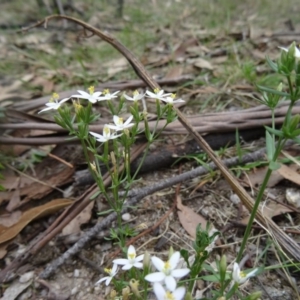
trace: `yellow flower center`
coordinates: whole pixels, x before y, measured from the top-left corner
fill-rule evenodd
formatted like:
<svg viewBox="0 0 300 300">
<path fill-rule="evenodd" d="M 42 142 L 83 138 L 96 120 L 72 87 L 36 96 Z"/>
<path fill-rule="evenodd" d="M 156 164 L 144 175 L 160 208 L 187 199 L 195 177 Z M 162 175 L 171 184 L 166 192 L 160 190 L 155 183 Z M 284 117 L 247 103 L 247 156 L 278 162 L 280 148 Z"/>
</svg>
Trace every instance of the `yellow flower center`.
<svg viewBox="0 0 300 300">
<path fill-rule="evenodd" d="M 247 276 L 246 273 L 245 273 L 241 271 L 239 275 L 240 275 L 241 278 L 245 278 Z"/>
<path fill-rule="evenodd" d="M 110 268 L 105 268 L 104 271 L 108 274 L 110 275 L 112 271 L 112 269 Z"/>
<path fill-rule="evenodd" d="M 164 298 L 166 300 L 175 300 L 175 298 L 173 294 L 169 291 L 167 291 Z"/>
<path fill-rule="evenodd" d="M 123 125 L 123 118 L 119 118 L 117 122 L 117 125 Z"/>
<path fill-rule="evenodd" d="M 97 169 L 96 170 L 96 166 L 95 162 L 91 163 L 90 164 L 91 169 L 95 172 Z M 112 269 L 104 269 L 106 273 L 107 272 Z"/>
<path fill-rule="evenodd" d="M 136 89 L 133 93 L 133 96 L 135 96 L 139 95 L 139 93 Z"/>
<path fill-rule="evenodd" d="M 171 94 L 171 98 L 174 99 L 176 98 L 176 93 L 172 93 L 174 94 Z"/>
<path fill-rule="evenodd" d="M 109 135 L 110 133 L 110 128 L 106 126 L 104 126 L 103 132 L 105 133 L 103 134 Z"/>
<path fill-rule="evenodd" d="M 59 98 L 59 94 L 55 93 L 54 94 L 53 92 L 52 97 L 54 100 L 58 100 Z"/>
<path fill-rule="evenodd" d="M 78 104 L 76 101 L 73 101 L 74 109 L 75 107 L 75 112 L 77 113 L 81 110 L 82 106 L 79 102 L 78 100 Z"/>
<path fill-rule="evenodd" d="M 134 260 L 136 256 L 135 253 L 130 253 L 129 252 L 128 257 L 130 260 Z"/>
<path fill-rule="evenodd" d="M 88 89 L 88 90 L 91 96 L 92 95 L 93 95 L 95 90 L 94 86 L 90 86 Z"/>
<path fill-rule="evenodd" d="M 171 268 L 171 266 L 169 262 L 170 261 L 166 261 L 164 264 L 164 272 L 169 273 L 169 272 Z"/>
<path fill-rule="evenodd" d="M 106 95 L 110 93 L 109 89 L 105 89 L 103 92 L 104 95 Z"/>
<path fill-rule="evenodd" d="M 160 89 L 156 88 L 155 90 L 154 88 L 154 93 L 157 94 L 160 92 Z"/>
<path fill-rule="evenodd" d="M 52 96 L 49 101 L 50 102 L 52 103 L 57 102 L 58 98 L 59 100 L 59 95 L 57 93 L 53 93 Z"/>
</svg>

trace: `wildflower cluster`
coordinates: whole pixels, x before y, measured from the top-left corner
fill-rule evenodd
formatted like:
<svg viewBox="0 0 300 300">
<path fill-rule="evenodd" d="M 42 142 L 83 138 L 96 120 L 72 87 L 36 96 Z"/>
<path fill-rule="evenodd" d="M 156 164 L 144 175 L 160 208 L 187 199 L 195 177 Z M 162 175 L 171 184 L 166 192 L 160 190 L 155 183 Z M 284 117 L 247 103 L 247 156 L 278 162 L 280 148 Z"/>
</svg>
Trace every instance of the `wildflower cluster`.
<svg viewBox="0 0 300 300">
<path fill-rule="evenodd" d="M 86 91 L 78 90 L 77 93 L 67 98 L 59 100 L 59 95 L 54 93 L 44 109 L 39 112 L 53 110 L 57 110 L 58 114 L 55 115 L 55 120 L 60 126 L 69 131 L 70 135 L 80 140 L 87 163 L 101 194 L 106 198 L 112 210 L 117 213 L 118 227 L 116 230 L 112 229 L 111 234 L 111 238 L 117 240 L 122 248 L 125 244 L 125 237 L 128 233 L 122 226 L 121 214 L 127 193 L 135 179 L 137 172 L 133 174 L 130 169 L 130 159 L 131 147 L 134 143 L 137 135 L 142 132 L 142 127 L 139 123 L 144 123 L 144 133 L 148 141 L 148 147 L 144 153 L 145 158 L 150 145 L 155 140 L 168 124 L 175 120 L 176 114 L 172 107 L 174 103 L 185 102 L 181 99 L 176 99 L 175 94 L 166 93 L 162 90 L 156 90 L 153 92 L 147 91 L 143 93 L 136 91 L 130 96 L 126 94 L 120 95 L 120 91 L 116 91 L 112 93 L 107 89 L 100 91 L 95 91 L 95 87 L 91 86 Z M 90 125 L 100 117 L 94 113 L 95 109 L 93 105 L 100 102 L 106 103 L 111 114 L 111 122 L 104 124 L 101 133 L 89 129 Z M 151 98 L 156 101 L 156 110 L 157 120 L 164 119 L 166 120 L 164 127 L 157 129 L 158 122 L 150 128 L 148 120 L 146 100 Z M 108 172 L 111 178 L 111 187 L 105 187 L 102 172 Z M 127 111 L 126 110 L 130 112 L 125 119 L 121 114 Z M 125 191 L 124 196 L 119 197 L 119 190 Z M 127 99 L 130 107 L 123 107 Z M 71 106 L 66 104 L 72 100 L 74 111 Z M 113 268 L 110 274 L 115 274 Z M 142 109 L 140 109 L 140 102 L 142 102 Z M 164 101 L 167 105 L 161 106 Z"/>
<path fill-rule="evenodd" d="M 129 299 L 129 295 L 134 295 L 134 299 L 147 299 L 150 288 L 159 300 L 166 300 L 192 299 L 193 288 L 196 280 L 201 279 L 219 283 L 218 290 L 213 291 L 211 299 L 230 299 L 234 294 L 241 299 L 254 300 L 260 298 L 261 292 L 252 293 L 243 299 L 238 291 L 239 286 L 246 283 L 250 278 L 259 274 L 263 269 L 257 268 L 249 272 L 241 270 L 239 265 L 258 209 L 264 194 L 267 184 L 272 172 L 280 167 L 277 159 L 287 140 L 292 139 L 300 144 L 300 115 L 292 115 L 292 108 L 300 97 L 300 51 L 294 43 L 289 47 L 278 47 L 282 50 L 279 59 L 275 62 L 267 58 L 268 64 L 275 73 L 284 77 L 288 89 L 284 92 L 284 83 L 280 83 L 276 89 L 257 85 L 262 93 L 262 99 L 257 99 L 270 108 L 272 116 L 272 127 L 266 127 L 266 147 L 269 164 L 267 172 L 254 204 L 241 246 L 232 270 L 228 267 L 225 254 L 216 263 L 216 268 L 206 264 L 209 253 L 214 246 L 218 233 L 210 231 L 208 227 L 204 230 L 196 228 L 196 238 L 193 244 L 194 254 L 192 259 L 187 250 L 182 249 L 179 253 L 171 251 L 166 262 L 156 256 L 152 257 L 147 253 L 137 256 L 135 248 L 131 245 L 127 251 L 127 258 L 114 259 L 112 268 L 104 271 L 109 275 L 100 279 L 96 284 L 103 283 L 107 286 L 113 283 L 115 289 L 111 293 L 111 299 L 121 295 L 123 300 Z M 130 149 L 141 130 L 140 122 L 144 123 L 143 129 L 149 145 L 154 141 L 167 125 L 176 119 L 176 114 L 172 106 L 185 100 L 176 99 L 176 94 L 166 93 L 162 90 L 147 91 L 143 94 L 136 91 L 130 96 L 125 94 L 121 96 L 117 104 L 112 102 L 119 97 L 120 91 L 112 93 L 108 90 L 96 91 L 92 85 L 87 91 L 78 90 L 78 94 L 59 100 L 58 94 L 54 93 L 44 109 L 39 113 L 51 110 L 58 110 L 58 115 L 54 117 L 58 124 L 69 131 L 70 135 L 78 138 L 81 142 L 86 160 L 102 195 L 106 198 L 112 209 L 117 215 L 118 228 L 111 231 L 111 237 L 117 241 L 123 250 L 125 246 L 126 233 L 122 224 L 121 215 L 126 196 L 137 174 L 132 174 L 130 168 Z M 102 134 L 89 130 L 89 126 L 100 117 L 93 112 L 92 104 L 105 101 L 112 116 L 111 122 L 104 125 L 102 129 Z M 289 101 L 288 109 L 281 128 L 275 125 L 275 110 L 281 101 Z M 156 101 L 156 109 L 157 121 L 155 126 L 150 128 L 148 121 L 146 99 L 152 99 Z M 105 186 L 102 174 L 103 166 L 110 176 L 112 184 L 109 188 Z M 126 99 L 132 104 L 129 108 L 130 113 L 125 119 L 121 114 Z M 75 115 L 67 104 L 68 100 L 73 100 Z M 158 129 L 157 123 L 161 119 L 165 119 L 165 126 Z M 185 261 L 185 267 L 179 267 L 180 256 Z M 126 191 L 121 197 L 119 191 L 121 187 Z M 124 276 L 119 276 L 119 268 L 125 272 Z M 199 277 L 203 270 L 210 274 Z M 139 109 L 139 102 L 142 102 L 142 110 Z M 167 104 L 161 107 L 161 103 Z"/>
<path fill-rule="evenodd" d="M 185 296 L 191 299 L 191 291 L 187 290 L 185 286 L 185 282 L 180 280 L 185 277 L 189 276 L 193 271 L 193 266 L 181 268 L 177 268 L 180 263 L 180 252 L 174 252 L 171 248 L 168 261 L 164 261 L 155 255 L 150 258 L 148 251 L 144 254 L 137 256 L 134 246 L 130 245 L 127 251 L 127 259 L 122 258 L 113 260 L 113 267 L 104 271 L 109 275 L 100 279 L 94 284 L 99 284 L 104 282 L 107 287 L 113 281 L 114 287 L 123 286 L 122 291 L 126 290 L 128 300 L 130 294 L 143 299 L 148 299 L 149 293 L 149 283 L 151 284 L 153 292 L 158 300 L 165 300 L 169 299 L 176 300 L 182 300 Z M 245 283 L 249 278 L 255 276 L 258 272 L 257 268 L 247 274 L 241 271 L 238 264 L 234 263 L 233 271 L 228 272 L 225 258 L 225 266 L 220 267 L 221 272 L 225 271 L 229 276 L 230 280 L 224 280 L 227 288 L 227 293 L 233 295 L 241 284 Z M 119 277 L 123 279 L 116 279 L 120 265 L 122 270 L 128 272 Z M 114 293 L 117 297 L 118 292 L 114 289 Z M 157 271 L 151 273 L 155 268 Z M 220 299 L 219 294 L 217 299 Z"/>
</svg>

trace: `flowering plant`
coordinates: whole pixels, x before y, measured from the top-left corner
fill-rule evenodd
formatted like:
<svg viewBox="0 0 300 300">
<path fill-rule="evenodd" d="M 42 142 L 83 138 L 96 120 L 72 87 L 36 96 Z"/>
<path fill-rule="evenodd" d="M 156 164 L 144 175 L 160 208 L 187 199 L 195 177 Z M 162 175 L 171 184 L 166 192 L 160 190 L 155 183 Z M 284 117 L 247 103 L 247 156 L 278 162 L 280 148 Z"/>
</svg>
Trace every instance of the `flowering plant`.
<svg viewBox="0 0 300 300">
<path fill-rule="evenodd" d="M 150 145 L 158 136 L 163 129 L 157 130 L 157 127 L 151 130 L 149 129 L 147 113 L 147 107 L 145 99 L 146 94 L 151 96 L 156 95 L 158 120 L 163 118 L 167 120 L 165 127 L 177 117 L 173 110 L 172 106 L 176 101 L 171 102 L 165 98 L 172 94 L 166 94 L 162 91 L 140 93 L 135 91 L 132 96 L 124 94 L 116 104 L 112 101 L 116 101 L 120 92 L 116 91 L 111 93 L 108 89 L 101 91 L 96 91 L 93 85 L 86 91 L 80 90 L 69 98 L 59 100 L 58 94 L 54 94 L 41 112 L 55 110 L 59 113 L 55 117 L 56 122 L 61 126 L 69 131 L 70 135 L 80 140 L 87 163 L 96 183 L 98 184 L 99 192 L 104 195 L 111 207 L 117 214 L 118 228 L 110 230 L 112 239 L 117 239 L 121 247 L 125 247 L 125 234 L 122 225 L 121 214 L 127 193 L 136 179 L 137 173 L 132 174 L 130 167 L 131 147 L 134 143 L 138 134 L 142 133 L 138 123 L 144 122 L 144 134 L 148 140 L 148 146 L 144 154 L 145 158 Z M 92 112 L 96 109 L 92 106 L 100 102 L 106 103 L 112 116 L 111 121 L 103 126 L 102 134 L 89 130 L 89 125 L 98 120 L 100 116 Z M 111 178 L 111 187 L 106 187 L 104 183 L 101 165 L 105 167 Z M 126 100 L 131 104 L 129 109 L 131 113 L 125 120 L 122 114 L 124 110 L 124 105 Z M 169 105 L 162 107 L 160 101 L 169 101 Z M 67 104 L 68 100 L 73 100 L 73 104 L 74 110 Z M 130 266 L 130 257 L 128 257 L 128 264 L 124 263 L 123 269 Z M 124 196 L 120 197 L 119 189 L 125 189 Z M 143 105 L 141 110 L 139 103 L 141 101 Z M 134 266 L 139 265 L 139 261 L 136 261 Z"/>
</svg>

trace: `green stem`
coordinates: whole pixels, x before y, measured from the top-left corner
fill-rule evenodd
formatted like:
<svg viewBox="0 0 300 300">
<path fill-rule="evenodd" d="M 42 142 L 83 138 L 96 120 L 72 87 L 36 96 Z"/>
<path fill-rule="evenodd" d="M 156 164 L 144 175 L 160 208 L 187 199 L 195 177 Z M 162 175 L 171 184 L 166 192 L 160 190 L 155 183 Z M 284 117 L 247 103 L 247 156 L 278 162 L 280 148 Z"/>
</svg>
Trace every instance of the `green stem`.
<svg viewBox="0 0 300 300">
<path fill-rule="evenodd" d="M 269 180 L 272 173 L 272 171 L 269 167 L 268 169 L 263 182 L 261 186 L 253 207 L 245 232 L 239 252 L 237 256 L 237 261 L 238 263 L 241 259 L 249 237 L 255 217 L 261 201 L 262 199 Z M 279 139 L 272 161 L 275 162 L 277 159 L 282 149 L 285 142 L 286 141 L 282 138 Z"/>
<path fill-rule="evenodd" d="M 287 78 L 288 83 L 290 92 L 289 94 L 290 94 L 291 101 L 293 104 L 294 100 L 294 94 L 293 87 L 291 79 L 291 76 L 286 76 Z"/>
</svg>

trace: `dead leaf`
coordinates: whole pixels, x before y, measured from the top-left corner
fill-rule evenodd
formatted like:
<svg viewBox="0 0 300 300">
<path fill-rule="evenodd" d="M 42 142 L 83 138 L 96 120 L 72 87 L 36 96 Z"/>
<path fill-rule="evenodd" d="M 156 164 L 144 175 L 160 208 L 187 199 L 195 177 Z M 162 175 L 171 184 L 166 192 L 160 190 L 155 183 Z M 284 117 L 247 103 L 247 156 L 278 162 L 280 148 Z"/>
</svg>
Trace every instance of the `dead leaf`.
<svg viewBox="0 0 300 300">
<path fill-rule="evenodd" d="M 11 213 L 4 214 L 0 215 L 0 224 L 6 227 L 10 227 L 17 223 L 20 220 L 22 213 L 20 210 L 18 210 Z"/>
<path fill-rule="evenodd" d="M 300 176 L 296 171 L 297 167 L 298 168 L 300 167 L 296 165 L 288 165 L 290 166 L 285 165 L 281 165 L 280 169 L 277 170 L 278 173 L 284 178 L 290 181 L 296 183 L 294 184 L 300 185 Z"/>
<path fill-rule="evenodd" d="M 90 220 L 93 207 L 94 207 L 94 203 L 92 200 L 89 205 L 79 214 L 66 226 L 64 227 L 61 235 L 63 236 L 65 235 L 76 234 L 81 232 L 81 228 L 80 227 L 81 225 L 86 223 Z"/>
<path fill-rule="evenodd" d="M 1 226 L 0 233 L 0 244 L 10 240 L 16 236 L 22 229 L 32 221 L 38 218 L 40 218 L 53 213 L 71 204 L 74 201 L 67 199 L 57 199 L 43 205 L 33 208 L 25 212 L 17 223 L 10 227 L 7 227 Z"/>
<path fill-rule="evenodd" d="M 188 232 L 191 237 L 195 239 L 196 237 L 196 229 L 199 223 L 200 225 L 201 223 L 201 228 L 206 228 L 207 222 L 202 216 L 196 213 L 190 208 L 186 206 L 183 205 L 180 197 L 178 195 L 177 199 L 177 203 L 178 213 L 179 220 L 184 229 Z"/>
<path fill-rule="evenodd" d="M 201 58 L 196 58 L 198 59 L 193 60 L 193 65 L 198 68 L 204 69 L 213 70 L 214 68 L 210 62 L 206 60 Z"/>
<path fill-rule="evenodd" d="M 183 68 L 179 66 L 174 66 L 176 67 L 171 68 L 165 76 L 164 79 L 173 79 L 181 76 L 183 72 Z"/>
<path fill-rule="evenodd" d="M 8 287 L 5 291 L 1 300 L 13 300 L 15 299 L 24 291 L 31 285 L 33 280 L 30 280 L 24 283 L 20 283 L 19 280 L 15 280 L 13 283 L 8 286 Z"/>
<path fill-rule="evenodd" d="M 107 73 L 109 77 L 111 77 L 118 73 L 127 69 L 128 69 L 128 65 L 129 66 L 127 61 L 124 57 L 120 57 L 122 58 L 112 60 L 107 62 L 102 66 L 105 68 L 107 68 Z"/>
<path fill-rule="evenodd" d="M 285 178 L 289 180 L 298 184 L 300 184 L 300 175 L 294 170 L 297 170 L 299 166 L 292 164 L 288 166 L 282 165 L 280 169 L 273 172 L 270 178 L 267 186 L 269 187 L 273 187 L 274 186 L 278 183 Z M 268 167 L 262 167 L 252 171 L 248 176 L 243 178 L 246 183 L 250 181 L 249 187 L 251 185 L 256 187 L 263 183 Z"/>
<path fill-rule="evenodd" d="M 284 205 L 277 202 L 271 201 L 266 205 L 262 207 L 262 213 L 270 218 L 284 214 L 290 212 L 294 211 L 293 210 Z M 247 225 L 250 217 L 248 216 L 244 218 L 241 221 L 242 224 Z"/>
</svg>

